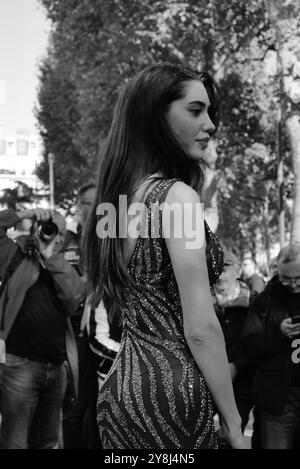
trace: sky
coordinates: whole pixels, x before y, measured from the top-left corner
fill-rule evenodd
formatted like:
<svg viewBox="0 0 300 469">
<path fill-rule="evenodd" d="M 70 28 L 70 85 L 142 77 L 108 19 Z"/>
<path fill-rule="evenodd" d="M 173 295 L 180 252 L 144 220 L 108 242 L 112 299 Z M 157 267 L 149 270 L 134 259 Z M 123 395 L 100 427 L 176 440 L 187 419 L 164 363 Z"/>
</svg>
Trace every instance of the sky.
<svg viewBox="0 0 300 469">
<path fill-rule="evenodd" d="M 36 122 L 33 109 L 37 101 L 38 77 L 38 61 L 46 54 L 50 26 L 43 8 L 37 0 L 0 0 L 0 133 L 14 133 L 18 130 L 26 130 L 32 133 L 37 133 Z"/>
</svg>

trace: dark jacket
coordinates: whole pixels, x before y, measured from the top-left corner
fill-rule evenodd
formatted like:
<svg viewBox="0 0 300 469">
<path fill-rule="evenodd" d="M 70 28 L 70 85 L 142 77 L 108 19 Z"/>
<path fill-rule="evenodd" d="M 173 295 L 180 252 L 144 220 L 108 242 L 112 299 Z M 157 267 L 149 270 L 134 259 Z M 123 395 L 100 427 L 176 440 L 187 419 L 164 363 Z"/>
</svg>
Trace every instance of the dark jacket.
<svg viewBox="0 0 300 469">
<path fill-rule="evenodd" d="M 24 255 L 15 270 L 9 278 L 7 282 L 6 292 L 1 295 L 0 302 L 0 340 L 5 340 L 22 305 L 28 289 L 37 281 L 39 274 L 39 263 L 33 258 L 29 258 Z M 56 295 L 60 302 L 62 309 L 62 314 L 70 315 L 74 312 L 84 293 L 85 289 L 85 285 L 75 270 L 64 258 L 62 253 L 56 253 L 49 258 L 44 260 L 44 264 L 50 273 L 54 281 Z M 7 237 L 6 233 L 9 228 L 15 225 L 20 221 L 16 214 L 11 210 L 5 210 L 0 212 L 0 278 L 3 279 L 11 260 L 20 248 L 17 243 Z M 66 341 L 66 351 L 76 391 L 78 380 L 78 364 L 76 344 L 69 319 L 67 320 Z"/>
<path fill-rule="evenodd" d="M 221 306 L 215 302 L 214 306 L 216 313 L 223 331 L 226 345 L 226 349 L 229 361 L 232 361 L 232 354 L 236 347 L 241 335 L 247 315 L 249 306 L 249 289 L 245 283 L 239 280 L 240 288 L 240 292 L 238 297 L 225 306 Z"/>
<path fill-rule="evenodd" d="M 63 250 L 65 260 L 75 268 L 78 274 L 83 278 L 84 272 L 83 264 L 81 256 L 81 234 L 82 230 L 80 225 L 78 225 L 76 233 L 67 229 L 64 245 L 62 250 Z M 84 296 L 81 301 L 78 305 L 76 309 L 73 313 L 71 317 L 71 321 L 74 333 L 76 340 L 82 335 L 81 326 L 81 322 L 84 310 L 86 298 Z"/>
<path fill-rule="evenodd" d="M 274 413 L 280 413 L 283 409 L 285 403 L 287 399 L 291 382 L 292 371 L 291 348 L 291 340 L 284 336 L 280 328 L 281 321 L 290 316 L 287 301 L 287 297 L 289 294 L 279 282 L 278 277 L 274 277 L 266 287 L 264 291 L 256 296 L 253 300 L 245 325 L 241 344 L 243 352 L 248 359 L 257 362 L 257 370 L 254 376 L 253 385 L 253 395 L 256 403 L 265 409 Z"/>
<path fill-rule="evenodd" d="M 248 315 L 249 307 L 250 290 L 244 282 L 240 280 L 240 293 L 238 297 L 227 305 L 225 306 L 221 306 L 215 303 L 214 307 L 222 328 L 226 345 L 226 350 L 229 362 L 234 364 L 237 370 L 237 375 L 233 382 L 234 388 L 236 395 L 241 394 L 245 397 L 252 399 L 252 381 L 256 363 L 251 359 L 248 358 L 240 347 L 240 343 L 243 333 Z"/>
<path fill-rule="evenodd" d="M 81 237 L 82 229 L 80 225 L 78 225 L 76 234 L 74 231 L 68 230 L 66 231 L 66 235 L 64 245 L 62 250 L 64 254 L 64 258 L 74 267 L 80 276 L 82 276 L 84 272 L 82 259 L 81 256 Z"/>
</svg>

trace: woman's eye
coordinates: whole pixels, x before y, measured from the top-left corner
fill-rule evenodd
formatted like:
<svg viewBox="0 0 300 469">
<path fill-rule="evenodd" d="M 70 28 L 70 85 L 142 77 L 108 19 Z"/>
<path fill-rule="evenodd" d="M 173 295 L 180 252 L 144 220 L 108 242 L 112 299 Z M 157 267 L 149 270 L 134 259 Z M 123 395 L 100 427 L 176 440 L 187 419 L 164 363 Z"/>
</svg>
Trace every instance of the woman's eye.
<svg viewBox="0 0 300 469">
<path fill-rule="evenodd" d="M 193 114 L 191 115 L 198 116 L 200 114 L 201 110 L 199 109 L 192 109 L 189 111 Z"/>
</svg>

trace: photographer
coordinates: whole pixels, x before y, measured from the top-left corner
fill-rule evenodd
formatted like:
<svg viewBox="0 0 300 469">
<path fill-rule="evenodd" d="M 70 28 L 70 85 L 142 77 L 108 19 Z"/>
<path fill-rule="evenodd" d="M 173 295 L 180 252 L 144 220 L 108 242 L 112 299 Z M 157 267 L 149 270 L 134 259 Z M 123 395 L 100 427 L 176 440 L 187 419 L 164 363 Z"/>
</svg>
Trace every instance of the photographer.
<svg viewBox="0 0 300 469">
<path fill-rule="evenodd" d="M 0 211 L 0 276 L 2 293 L 0 299 L 0 349 L 2 385 L 1 411 L 2 415 L 1 448 L 21 449 L 28 448 L 50 449 L 56 447 L 59 431 L 61 410 L 66 384 L 66 371 L 65 362 L 67 358 L 76 389 L 78 377 L 76 346 L 68 316 L 74 312 L 84 293 L 84 284 L 74 268 L 65 259 L 60 251 L 64 240 L 65 230 L 65 220 L 59 213 L 42 209 L 14 212 L 10 210 Z M 7 230 L 26 218 L 33 219 L 33 228 L 30 236 L 20 237 L 13 241 L 6 236 Z"/>
</svg>

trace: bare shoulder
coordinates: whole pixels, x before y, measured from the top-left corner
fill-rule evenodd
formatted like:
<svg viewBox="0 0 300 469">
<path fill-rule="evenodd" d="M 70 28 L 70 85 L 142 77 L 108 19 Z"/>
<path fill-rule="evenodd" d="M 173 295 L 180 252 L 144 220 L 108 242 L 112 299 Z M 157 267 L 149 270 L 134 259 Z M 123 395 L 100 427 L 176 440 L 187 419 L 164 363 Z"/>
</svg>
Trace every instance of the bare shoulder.
<svg viewBox="0 0 300 469">
<path fill-rule="evenodd" d="M 166 198 L 166 203 L 163 207 L 162 216 L 162 230 L 170 255 L 180 256 L 180 252 L 185 258 L 185 262 L 191 257 L 190 254 L 193 250 L 192 263 L 195 259 L 195 250 L 202 249 L 205 243 L 204 221 L 203 208 L 198 193 L 185 183 L 176 181 L 170 189 Z"/>
<path fill-rule="evenodd" d="M 180 203 L 199 203 L 200 201 L 200 197 L 198 193 L 188 185 L 183 182 L 179 181 L 173 184 L 169 190 L 166 198 L 166 202 L 169 203 L 179 202 Z"/>
</svg>

